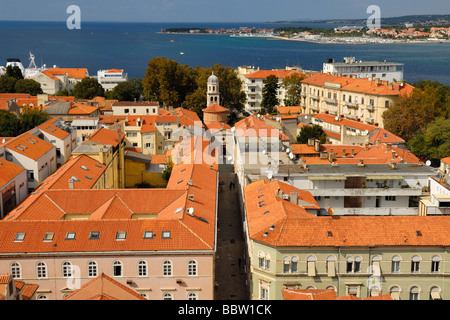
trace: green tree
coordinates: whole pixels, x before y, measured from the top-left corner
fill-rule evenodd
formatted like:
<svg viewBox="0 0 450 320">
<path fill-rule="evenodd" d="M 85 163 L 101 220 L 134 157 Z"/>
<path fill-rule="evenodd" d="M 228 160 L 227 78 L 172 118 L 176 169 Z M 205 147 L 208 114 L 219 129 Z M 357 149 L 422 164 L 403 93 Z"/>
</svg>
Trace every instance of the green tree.
<svg viewBox="0 0 450 320">
<path fill-rule="evenodd" d="M 275 75 L 271 75 L 265 78 L 262 92 L 261 113 L 264 114 L 273 114 L 275 111 L 275 107 L 279 105 L 279 100 L 277 94 L 279 87 L 278 79 Z"/>
<path fill-rule="evenodd" d="M 305 78 L 305 74 L 293 73 L 283 79 L 282 84 L 283 87 L 286 91 L 286 95 L 284 101 L 284 106 L 299 106 L 301 102 L 301 94 L 302 90 L 301 81 Z"/>
<path fill-rule="evenodd" d="M 15 86 L 17 81 L 19 81 L 16 78 L 8 76 L 9 75 L 4 75 L 0 77 L 0 93 L 15 93 Z"/>
<path fill-rule="evenodd" d="M 140 96 L 139 90 L 136 87 L 132 82 L 128 81 L 126 82 L 122 82 L 117 85 L 114 89 L 110 91 L 107 95 L 109 99 L 114 99 L 120 101 L 130 101 L 139 100 Z"/>
<path fill-rule="evenodd" d="M 97 79 L 93 78 L 87 78 L 89 77 L 82 79 L 82 81 L 77 83 L 74 88 L 73 93 L 76 98 L 81 99 L 92 99 L 95 97 L 99 96 L 103 97 L 105 96 L 105 92 L 103 87 L 98 83 Z"/>
<path fill-rule="evenodd" d="M 31 79 L 19 79 L 15 84 L 15 93 L 27 93 L 34 96 L 38 95 L 43 93 L 40 83 L 37 82 Z"/>
<path fill-rule="evenodd" d="M 417 156 L 423 160 L 436 159 L 444 158 L 450 156 L 450 118 L 438 117 L 432 123 L 428 125 L 423 133 L 418 133 L 407 145 L 411 147 L 411 151 Z"/>
<path fill-rule="evenodd" d="M 167 181 L 169 181 L 172 171 L 173 167 L 173 165 L 174 164 L 171 163 L 167 164 L 165 169 L 164 170 L 162 174 L 163 179 Z"/>
<path fill-rule="evenodd" d="M 14 114 L 9 112 L 6 110 L 0 110 L 0 137 L 14 137 L 20 134 L 20 121 Z"/>
<path fill-rule="evenodd" d="M 20 115 L 20 119 L 21 133 L 25 132 L 32 129 L 49 120 L 50 118 L 49 114 L 46 112 L 41 110 L 37 107 L 24 107 L 21 114 Z"/>
<path fill-rule="evenodd" d="M 218 77 L 219 81 L 220 100 L 219 104 L 228 109 L 229 113 L 228 115 L 229 123 L 236 120 L 236 115 L 240 113 L 244 107 L 246 97 L 245 93 L 242 89 L 242 82 L 238 77 L 236 71 L 232 68 L 224 66 L 220 64 L 215 64 L 214 66 L 209 68 L 197 67 L 194 74 L 196 87 L 194 91 L 186 97 L 186 99 L 183 103 L 183 105 L 188 106 L 194 110 L 202 118 L 202 109 L 206 107 L 207 103 L 206 99 L 207 89 L 207 81 L 212 72 Z"/>
<path fill-rule="evenodd" d="M 323 144 L 326 143 L 326 135 L 324 131 L 321 126 L 317 125 L 309 126 L 307 125 L 302 127 L 297 138 L 297 142 L 301 144 L 307 144 L 309 138 L 310 139 L 311 138 L 318 139 L 322 145 Z"/>
<path fill-rule="evenodd" d="M 382 116 L 385 129 L 399 136 L 409 142 L 416 134 L 424 131 L 427 125 L 434 121 L 435 118 L 440 116 L 447 117 L 450 111 L 450 88 L 437 82 L 426 81 L 418 82 L 418 86 L 414 88 L 411 94 L 407 96 L 405 95 L 399 96 L 394 104 L 389 109 L 384 112 Z"/>
<path fill-rule="evenodd" d="M 143 80 L 143 89 L 145 98 L 150 101 L 157 101 L 166 106 L 180 107 L 188 94 L 192 93 L 195 89 L 194 71 L 186 65 L 179 65 L 176 61 L 161 57 L 155 57 L 149 61 L 147 70 Z"/>
<path fill-rule="evenodd" d="M 24 79 L 21 69 L 17 66 L 12 66 L 10 65 L 6 67 L 6 75 L 10 77 L 12 77 L 18 80 Z"/>
</svg>

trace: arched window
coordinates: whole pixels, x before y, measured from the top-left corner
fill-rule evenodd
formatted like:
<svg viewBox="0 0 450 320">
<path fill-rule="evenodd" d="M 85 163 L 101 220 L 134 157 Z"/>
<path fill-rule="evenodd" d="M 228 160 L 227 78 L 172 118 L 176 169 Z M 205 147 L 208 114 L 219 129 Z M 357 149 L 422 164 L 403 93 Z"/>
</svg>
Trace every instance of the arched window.
<svg viewBox="0 0 450 320">
<path fill-rule="evenodd" d="M 113 262 L 113 276 L 117 277 L 121 277 L 122 276 L 123 268 L 122 262 L 117 260 Z"/>
<path fill-rule="evenodd" d="M 264 268 L 265 264 L 265 256 L 263 252 L 261 250 L 258 254 L 259 268 L 262 269 Z"/>
<path fill-rule="evenodd" d="M 163 276 L 172 276 L 172 262 L 167 260 L 166 259 L 163 263 Z"/>
<path fill-rule="evenodd" d="M 45 295 L 39 295 L 38 298 L 38 300 L 48 300 L 48 297 Z"/>
<path fill-rule="evenodd" d="M 440 300 L 442 299 L 441 294 L 441 290 L 438 286 L 434 286 L 430 288 L 430 300 Z"/>
<path fill-rule="evenodd" d="M 62 264 L 62 275 L 64 278 L 68 278 L 72 276 L 72 264 L 70 262 L 66 261 Z"/>
<path fill-rule="evenodd" d="M 287 256 L 283 258 L 283 273 L 289 273 L 290 271 L 290 265 L 291 261 L 290 257 Z"/>
<path fill-rule="evenodd" d="M 16 279 L 20 279 L 21 277 L 21 267 L 19 263 L 15 262 L 12 262 L 10 266 L 10 272 L 13 278 Z"/>
<path fill-rule="evenodd" d="M 307 268 L 308 276 L 314 277 L 315 275 L 316 277 L 316 268 L 315 264 L 317 259 L 316 257 L 311 255 L 307 259 Z"/>
<path fill-rule="evenodd" d="M 381 276 L 381 265 L 380 267 L 381 257 L 379 256 L 375 256 L 373 257 L 372 258 L 372 274 L 376 276 Z"/>
<path fill-rule="evenodd" d="M 392 286 L 389 291 L 391 296 L 393 300 L 400 300 L 400 295 L 401 289 L 397 286 Z"/>
<path fill-rule="evenodd" d="M 265 268 L 266 270 L 270 270 L 270 262 L 271 258 L 269 254 L 266 254 L 265 259 Z"/>
<path fill-rule="evenodd" d="M 412 288 L 411 286 L 410 292 L 410 296 L 409 300 L 419 300 L 420 288 L 417 286 L 413 286 Z"/>
<path fill-rule="evenodd" d="M 188 276 L 197 276 L 197 262 L 193 260 L 190 260 L 188 263 Z"/>
<path fill-rule="evenodd" d="M 148 272 L 147 262 L 143 260 L 140 260 L 138 263 L 138 276 L 142 277 L 147 276 Z"/>
<path fill-rule="evenodd" d="M 38 262 L 36 266 L 36 272 L 37 278 L 47 278 L 47 271 L 46 264 L 43 262 Z"/>
<path fill-rule="evenodd" d="M 434 256 L 432 257 L 431 266 L 431 272 L 434 273 L 438 273 L 440 270 L 440 264 L 441 258 L 438 256 Z"/>
<path fill-rule="evenodd" d="M 198 298 L 197 293 L 193 292 L 189 292 L 191 293 L 188 293 L 188 300 L 198 300 Z"/>
<path fill-rule="evenodd" d="M 397 255 L 396 255 L 392 258 L 391 271 L 393 273 L 401 272 L 400 271 L 400 267 L 401 257 Z"/>
<path fill-rule="evenodd" d="M 163 300 L 173 300 L 173 296 L 172 293 L 165 292 L 164 294 L 163 292 Z"/>
<path fill-rule="evenodd" d="M 97 277 L 98 275 L 98 270 L 97 263 L 94 261 L 89 261 L 88 264 L 88 277 L 92 277 L 90 278 Z"/>
<path fill-rule="evenodd" d="M 411 271 L 412 273 L 419 272 L 420 270 L 420 260 L 421 260 L 419 256 L 416 255 L 411 258 Z"/>
<path fill-rule="evenodd" d="M 329 277 L 335 277 L 336 275 L 335 269 L 336 257 L 334 256 L 328 256 L 327 259 L 327 273 Z"/>
<path fill-rule="evenodd" d="M 291 262 L 291 272 L 294 273 L 298 272 L 298 264 L 299 258 L 297 256 L 293 256 L 295 257 L 292 257 Z"/>
</svg>

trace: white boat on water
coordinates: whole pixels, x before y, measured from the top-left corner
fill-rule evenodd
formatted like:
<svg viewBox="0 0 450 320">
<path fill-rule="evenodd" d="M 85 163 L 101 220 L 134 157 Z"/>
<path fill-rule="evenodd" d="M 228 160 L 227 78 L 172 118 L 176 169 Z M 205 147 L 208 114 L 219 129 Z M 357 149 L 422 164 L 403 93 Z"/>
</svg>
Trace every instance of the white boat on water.
<svg viewBox="0 0 450 320">
<path fill-rule="evenodd" d="M 37 67 L 35 61 L 35 56 L 32 52 L 28 53 L 30 54 L 29 58 L 30 62 L 28 68 L 24 68 L 24 67 L 20 59 L 14 58 L 8 58 L 7 61 L 6 66 L 0 66 L 0 76 L 6 73 L 6 67 L 11 66 L 13 67 L 18 66 L 21 71 L 24 78 L 27 79 L 31 78 L 38 74 L 38 73 L 48 69 L 45 64 L 40 67 Z"/>
</svg>

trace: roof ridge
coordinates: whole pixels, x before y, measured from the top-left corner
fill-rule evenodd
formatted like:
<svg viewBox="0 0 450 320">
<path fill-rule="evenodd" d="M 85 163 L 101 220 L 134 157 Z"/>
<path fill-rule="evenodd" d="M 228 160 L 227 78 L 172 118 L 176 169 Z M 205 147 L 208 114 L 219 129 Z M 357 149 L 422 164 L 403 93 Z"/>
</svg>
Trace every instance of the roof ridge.
<svg viewBox="0 0 450 320">
<path fill-rule="evenodd" d="M 196 233 L 190 228 L 179 219 L 178 222 L 182 225 L 194 235 L 209 248 L 212 249 L 214 248 L 212 247 Z"/>
<path fill-rule="evenodd" d="M 45 197 L 51 201 L 64 215 L 68 214 L 59 206 L 47 195 L 48 194 L 44 192 L 43 195 L 45 195 Z"/>
</svg>

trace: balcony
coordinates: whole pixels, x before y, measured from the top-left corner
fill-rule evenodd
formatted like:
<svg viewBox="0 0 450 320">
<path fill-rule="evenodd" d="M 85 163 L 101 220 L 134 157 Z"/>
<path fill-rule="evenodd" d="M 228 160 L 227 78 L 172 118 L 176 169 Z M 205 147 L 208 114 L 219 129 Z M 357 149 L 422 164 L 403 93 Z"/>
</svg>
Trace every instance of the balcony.
<svg viewBox="0 0 450 320">
<path fill-rule="evenodd" d="M 338 102 L 337 99 L 328 98 L 324 98 L 324 101 L 329 104 L 334 104 L 335 106 Z"/>
<path fill-rule="evenodd" d="M 375 107 L 372 105 L 367 105 L 365 106 L 366 110 L 370 111 L 374 111 Z"/>
<path fill-rule="evenodd" d="M 422 196 L 422 188 L 373 188 L 347 188 L 325 189 L 311 189 L 307 190 L 314 196 L 319 196 L 323 197 L 328 196 L 351 196 L 355 197 L 359 196 L 363 197 L 374 196 Z"/>
<path fill-rule="evenodd" d="M 357 116 L 355 115 L 347 114 L 349 115 L 344 115 L 346 116 L 344 117 L 352 120 L 356 120 L 357 118 Z"/>
<path fill-rule="evenodd" d="M 358 104 L 356 103 L 354 103 L 346 101 L 345 104 L 346 106 L 350 108 L 354 108 L 356 109 L 358 108 Z"/>
<path fill-rule="evenodd" d="M 310 98 L 314 100 L 319 100 L 319 97 L 316 95 L 310 95 Z"/>
<path fill-rule="evenodd" d="M 310 110 L 319 111 L 319 107 L 315 106 L 312 106 L 312 104 L 309 108 Z"/>
<path fill-rule="evenodd" d="M 368 124 L 373 124 L 374 122 L 374 118 L 365 118 L 365 122 L 370 123 Z"/>
</svg>

